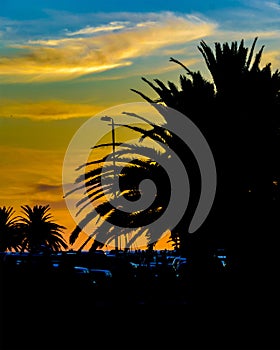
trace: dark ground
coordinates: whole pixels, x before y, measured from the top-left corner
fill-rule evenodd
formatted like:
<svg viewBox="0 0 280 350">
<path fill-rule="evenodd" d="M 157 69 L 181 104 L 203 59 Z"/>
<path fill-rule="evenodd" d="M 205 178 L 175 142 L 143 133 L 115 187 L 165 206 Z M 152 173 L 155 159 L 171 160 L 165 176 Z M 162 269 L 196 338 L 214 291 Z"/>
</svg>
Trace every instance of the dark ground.
<svg viewBox="0 0 280 350">
<path fill-rule="evenodd" d="M 227 273 L 216 273 L 209 275 L 196 274 L 192 280 L 174 280 L 174 275 L 164 274 L 162 279 L 155 278 L 148 274 L 139 275 L 136 283 L 120 273 L 113 283 L 99 289 L 90 287 L 87 280 L 73 279 L 73 275 L 46 273 L 36 269 L 24 274 L 20 270 L 14 269 L 1 273 L 1 337 L 0 350 L 112 350 L 116 349 L 131 350 L 274 350 L 280 350 L 279 313 L 279 289 L 277 269 L 269 270 L 259 269 L 255 275 L 248 271 L 238 275 Z"/>
<path fill-rule="evenodd" d="M 23 285 L 22 289 L 6 290 L 2 293 L 1 328 L 1 350 L 21 350 L 26 349 L 35 350 L 54 350 L 71 349 L 75 350 L 104 349 L 138 349 L 203 350 L 213 349 L 222 350 L 243 350 L 247 349 L 274 350 L 280 350 L 279 315 L 278 310 L 273 300 L 256 299 L 254 295 L 249 294 L 244 291 L 217 295 L 210 298 L 206 291 L 198 292 L 197 297 L 190 302 L 182 296 L 178 298 L 168 294 L 148 296 L 144 298 L 134 298 L 125 290 L 112 291 L 111 296 L 99 296 L 98 300 L 87 291 L 73 288 L 71 292 L 57 293 L 57 290 L 49 290 L 43 289 L 34 291 Z"/>
</svg>

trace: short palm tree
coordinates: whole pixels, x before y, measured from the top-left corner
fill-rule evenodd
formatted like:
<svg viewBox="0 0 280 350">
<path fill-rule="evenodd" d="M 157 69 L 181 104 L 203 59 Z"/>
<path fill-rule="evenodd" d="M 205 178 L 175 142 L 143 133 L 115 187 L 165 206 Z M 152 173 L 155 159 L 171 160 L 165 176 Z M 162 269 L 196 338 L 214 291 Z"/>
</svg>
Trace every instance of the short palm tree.
<svg viewBox="0 0 280 350">
<path fill-rule="evenodd" d="M 11 251 L 19 251 L 21 247 L 21 238 L 20 233 L 18 229 L 18 217 L 14 216 L 15 212 L 13 208 L 4 206 L 0 208 L 0 252 Z"/>
<path fill-rule="evenodd" d="M 23 235 L 22 250 L 26 250 L 30 252 L 39 252 L 44 251 L 47 249 L 53 251 L 59 251 L 68 247 L 68 246 L 62 234 L 65 227 L 56 223 L 52 220 L 52 216 L 50 212 L 50 205 L 36 205 L 32 207 L 25 205 L 21 206 L 23 213 L 23 215 L 19 217 L 19 227 Z"/>
</svg>

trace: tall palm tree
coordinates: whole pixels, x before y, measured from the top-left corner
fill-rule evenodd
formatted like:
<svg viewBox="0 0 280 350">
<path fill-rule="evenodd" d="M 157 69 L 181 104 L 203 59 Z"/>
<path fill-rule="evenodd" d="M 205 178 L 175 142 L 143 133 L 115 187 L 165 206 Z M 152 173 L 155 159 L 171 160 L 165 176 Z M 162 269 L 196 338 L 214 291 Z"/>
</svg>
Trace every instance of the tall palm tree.
<svg viewBox="0 0 280 350">
<path fill-rule="evenodd" d="M 232 212 L 238 213 L 237 206 L 241 208 L 239 212 L 244 218 L 244 223 L 251 221 L 246 231 L 256 232 L 263 232 L 268 229 L 272 211 L 275 204 L 274 200 L 278 187 L 272 185 L 279 182 L 280 174 L 279 164 L 276 160 L 279 156 L 279 138 L 280 74 L 278 69 L 272 72 L 270 62 L 261 68 L 261 60 L 264 46 L 254 55 L 257 38 L 255 38 L 250 50 L 244 46 L 244 39 L 238 46 L 237 42 L 220 44 L 216 42 L 214 51 L 202 40 L 199 49 L 212 76 L 216 91 L 216 113 L 213 113 L 216 126 L 223 125 L 227 128 L 221 135 L 214 134 L 218 141 L 215 149 L 218 166 L 225 175 L 222 182 L 221 191 L 231 196 L 233 200 L 231 206 Z M 222 146 L 228 151 L 225 157 Z M 250 211 L 251 220 L 246 219 Z M 227 185 L 231 181 L 230 191 Z"/>
<path fill-rule="evenodd" d="M 47 249 L 53 251 L 59 251 L 68 247 L 67 243 L 62 234 L 65 227 L 56 223 L 52 220 L 52 216 L 50 212 L 50 205 L 36 205 L 32 207 L 28 205 L 21 206 L 23 213 L 19 218 L 19 227 L 22 232 L 23 236 L 22 250 L 26 250 L 32 252 L 39 252 L 43 251 Z"/>
<path fill-rule="evenodd" d="M 181 66 L 186 72 L 186 74 L 180 74 L 178 87 L 173 81 L 167 81 L 166 84 L 159 79 L 154 79 L 153 82 L 142 76 L 142 80 L 152 88 L 157 93 L 158 97 L 153 99 L 144 94 L 140 91 L 135 89 L 130 90 L 141 96 L 145 100 L 150 103 L 160 103 L 179 111 L 184 114 L 194 122 L 195 122 L 197 126 L 208 131 L 204 127 L 208 120 L 205 118 L 213 107 L 215 95 L 215 87 L 213 83 L 208 81 L 201 75 L 200 71 L 195 72 L 190 70 L 181 62 L 171 57 L 169 62 L 173 62 Z"/>
<path fill-rule="evenodd" d="M 261 59 L 264 46 L 254 55 L 257 37 L 250 48 L 245 47 L 244 41 L 228 43 L 216 43 L 214 52 L 203 40 L 198 47 L 212 76 L 212 82 L 208 82 L 201 76 L 200 72 L 192 72 L 179 61 L 171 57 L 170 61 L 178 64 L 185 69 L 189 78 L 185 75 L 180 75 L 180 87 L 169 81 L 165 84 L 157 78 L 152 81 L 142 78 L 158 95 L 157 99 L 152 99 L 137 90 L 131 89 L 150 103 L 161 103 L 177 109 L 193 120 L 205 135 L 214 154 L 217 168 L 218 184 L 217 193 L 213 209 L 209 218 L 207 227 L 209 232 L 219 232 L 223 235 L 242 237 L 236 240 L 236 244 L 241 246 L 240 241 L 247 247 L 252 243 L 252 235 L 259 235 L 268 230 L 276 230 L 270 222 L 275 222 L 275 217 L 271 219 L 271 212 L 276 211 L 275 199 L 279 197 L 279 187 L 280 171 L 279 164 L 276 160 L 279 156 L 279 138 L 280 74 L 278 70 L 272 72 L 270 63 L 261 68 Z"/>
<path fill-rule="evenodd" d="M 273 153 L 274 164 L 277 156 L 274 151 L 278 148 L 270 145 L 277 145 L 275 112 L 279 102 L 278 93 L 280 80 L 278 71 L 272 74 L 269 63 L 261 70 L 260 62 L 263 46 L 253 59 L 253 53 L 257 39 L 255 39 L 250 50 L 244 46 L 244 40 L 238 47 L 237 42 L 221 44 L 215 43 L 215 54 L 203 40 L 199 48 L 213 77 L 213 81 L 209 82 L 203 78 L 200 72 L 192 72 L 179 61 L 173 58 L 169 60 L 178 64 L 186 70 L 187 75 L 180 75 L 180 87 L 169 81 L 166 85 L 158 79 L 154 79 L 154 83 L 146 79 L 142 78 L 160 97 L 153 100 L 139 91 L 130 89 L 150 103 L 163 104 L 169 107 L 175 108 L 193 120 L 205 135 L 213 151 L 218 170 L 218 191 L 213 210 L 204 229 L 213 233 L 228 231 L 234 232 L 237 226 L 235 222 L 241 222 L 245 217 L 245 209 L 253 203 L 251 194 L 256 192 L 268 194 L 267 187 L 276 182 L 279 171 L 274 170 L 274 176 L 270 171 L 272 162 L 268 162 Z M 145 130 L 131 126 L 127 126 L 143 135 L 139 139 L 148 137 L 166 144 L 168 148 L 173 150 L 187 166 L 191 163 L 191 178 L 197 190 L 200 186 L 198 179 L 197 165 L 188 147 L 175 135 L 167 131 L 168 125 L 159 127 L 151 124 L 151 130 Z M 106 182 L 106 188 L 101 188 L 101 173 L 102 167 L 97 166 L 94 170 L 87 172 L 85 183 L 88 193 L 77 205 L 81 206 L 88 198 L 90 203 L 113 191 L 112 184 Z M 173 230 L 173 236 L 178 242 L 178 233 L 181 246 L 189 244 L 186 233 L 197 200 L 194 199 L 191 211 L 187 211 L 182 219 Z M 121 221 L 125 218 L 107 203 L 103 203 L 96 206 L 97 210 L 103 217 L 108 217 L 116 223 Z M 91 212 L 86 215 L 72 233 L 71 238 L 72 243 L 76 240 L 83 227 L 96 216 L 96 212 Z M 126 172 L 136 179 L 140 169 L 144 170 L 149 162 L 141 162 Z M 267 103 L 270 109 L 269 114 L 270 118 L 262 119 L 264 123 L 263 128 L 259 121 Z M 132 188 L 124 187 L 124 192 L 117 194 L 121 196 L 127 195 L 138 196 Z M 259 161 L 261 151 L 265 149 L 266 159 L 262 158 L 264 166 L 260 170 Z M 259 140 L 262 135 L 268 146 L 259 148 Z M 112 179 L 113 168 L 107 167 L 107 180 Z M 130 217 L 128 227 L 132 227 L 137 221 L 134 215 Z M 127 148 L 124 153 L 138 152 L 143 155 L 142 150 Z M 91 163 L 97 165 L 104 162 L 104 158 Z M 83 181 L 84 177 L 77 178 L 77 186 Z M 113 239 L 113 230 L 107 240 Z M 122 177 L 129 183 L 127 175 Z M 142 118 L 131 114 L 131 117 Z M 249 97 L 247 102 L 244 96 Z M 252 103 L 256 98 L 258 102 Z M 259 200 L 264 197 L 259 195 Z"/>
<path fill-rule="evenodd" d="M 13 207 L 8 207 L 4 206 L 0 208 L 0 252 L 11 251 L 19 251 L 21 247 L 21 237 L 20 233 L 18 229 L 18 217 L 14 216 L 15 212 Z"/>
</svg>

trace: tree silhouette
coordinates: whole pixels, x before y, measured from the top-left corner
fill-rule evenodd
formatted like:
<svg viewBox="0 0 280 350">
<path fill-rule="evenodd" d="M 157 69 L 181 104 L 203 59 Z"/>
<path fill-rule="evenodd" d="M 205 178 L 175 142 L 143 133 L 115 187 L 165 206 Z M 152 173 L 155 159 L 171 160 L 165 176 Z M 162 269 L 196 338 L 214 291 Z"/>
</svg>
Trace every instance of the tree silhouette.
<svg viewBox="0 0 280 350">
<path fill-rule="evenodd" d="M 115 165 L 106 157 L 94 160 L 80 166 L 78 170 L 86 168 L 85 173 L 77 177 L 75 189 L 66 194 L 66 197 L 83 186 L 87 187 L 85 196 L 77 202 L 78 214 L 92 205 L 95 209 L 88 212 L 73 231 L 70 237 L 70 244 L 74 244 L 85 226 L 100 217 L 102 224 L 96 226 L 79 250 L 85 246 L 91 238 L 95 239 L 90 249 L 94 250 L 105 243 L 110 244 L 116 236 L 130 237 L 127 241 L 127 247 L 131 247 L 140 236 L 145 235 L 147 240 L 147 246 L 153 247 L 157 240 L 171 228 L 167 226 L 156 232 L 151 228 L 144 227 L 157 220 L 165 211 L 168 205 L 171 191 L 169 178 L 165 170 L 160 164 L 163 160 L 167 161 L 173 151 L 180 157 L 181 153 L 188 154 L 187 164 L 192 171 L 188 176 L 194 188 L 200 187 L 200 183 L 197 163 L 188 147 L 175 135 L 163 126 L 156 125 L 143 117 L 134 113 L 122 112 L 126 115 L 137 120 L 143 120 L 149 125 L 148 129 L 134 125 L 118 124 L 114 125 L 130 129 L 139 134 L 139 143 L 135 145 L 122 143 L 115 146 L 121 146 L 115 152 Z M 143 194 L 139 188 L 140 181 L 150 179 L 156 185 L 157 193 L 152 204 L 144 210 L 135 210 L 128 213 L 118 206 L 118 201 L 121 197 L 132 202 L 140 199 Z M 185 223 L 193 218 L 190 211 L 194 211 L 199 197 L 194 195 L 184 217 Z M 141 144 L 147 137 L 156 143 L 161 142 L 161 150 Z M 113 186 L 114 170 L 118 175 L 120 191 L 116 191 Z M 98 145 L 92 148 L 109 147 L 111 143 Z M 111 194 L 111 203 L 107 200 L 105 196 Z M 112 224 L 113 228 L 109 230 L 107 222 Z"/>
<path fill-rule="evenodd" d="M 263 68 L 259 67 L 264 46 L 253 56 L 257 40 L 256 37 L 250 49 L 244 46 L 244 41 L 220 44 L 215 42 L 215 52 L 203 40 L 198 47 L 212 76 L 212 81 L 207 81 L 199 72 L 193 72 L 176 59 L 170 57 L 170 61 L 181 66 L 188 73 L 179 77 L 179 87 L 169 80 L 166 85 L 158 79 L 151 81 L 143 77 L 142 80 L 146 83 L 158 94 L 158 98 L 152 99 L 135 89 L 130 89 L 151 104 L 162 104 L 182 112 L 198 126 L 205 136 L 214 154 L 218 173 L 218 185 L 216 198 L 207 222 L 193 238 L 191 243 L 186 232 L 197 203 L 197 198 L 192 197 L 191 204 L 182 219 L 170 233 L 177 245 L 180 241 L 180 247 L 185 255 L 189 249 L 195 251 L 198 240 L 198 250 L 202 250 L 201 243 L 227 246 L 232 256 L 236 255 L 240 258 L 240 241 L 244 247 L 244 254 L 251 242 L 253 233 L 256 242 L 259 235 L 270 225 L 270 229 L 274 229 L 275 217 L 271 218 L 271 213 L 276 211 L 279 195 L 278 184 L 280 171 L 277 160 L 279 153 L 279 121 L 276 116 L 279 109 L 279 95 L 280 81 L 278 69 L 273 74 L 269 63 Z M 134 212 L 127 218 L 107 202 L 101 201 L 105 194 L 115 193 L 112 183 L 113 167 L 108 164 L 102 169 L 105 158 L 91 162 L 95 168 L 86 172 L 85 177 L 78 177 L 76 183 L 78 187 L 83 180 L 87 189 L 87 194 L 77 205 L 81 211 L 90 203 L 95 205 L 96 211 L 89 212 L 71 234 L 70 243 L 73 244 L 84 227 L 99 215 L 109 221 L 129 229 L 138 226 L 137 216 Z M 188 148 L 177 136 L 167 132 L 168 125 L 159 126 L 151 124 L 151 128 L 146 130 L 133 126 L 124 126 L 141 133 L 139 140 L 147 138 L 166 144 L 166 157 L 169 148 L 174 151 L 190 170 L 190 178 L 196 192 L 200 187 L 198 172 L 196 161 Z M 126 160 L 129 164 L 121 174 L 127 186 L 122 185 L 122 191 L 116 195 L 136 200 L 139 195 L 136 184 L 139 179 L 153 173 L 158 175 L 158 169 L 155 165 L 151 168 L 151 158 L 134 163 L 129 161 L 129 154 L 136 153 L 141 157 L 145 148 L 138 147 L 133 149 L 129 146 L 115 154 L 120 168 Z M 114 230 L 106 233 L 105 226 L 101 226 L 91 234 L 97 240 L 92 247 L 98 247 L 98 237 L 103 241 L 110 242 L 115 234 Z M 101 170 L 105 181 L 101 187 Z M 152 221 L 156 211 L 149 213 Z M 143 117 L 127 113 L 132 117 L 141 118 Z M 108 144 L 99 147 L 112 146 Z M 89 163 L 81 166 L 89 166 Z"/>
<path fill-rule="evenodd" d="M 19 251 L 21 247 L 21 238 L 20 233 L 18 229 L 18 217 L 14 216 L 15 212 L 12 207 L 2 206 L 4 207 L 0 207 L 0 252 L 11 251 Z"/>
<path fill-rule="evenodd" d="M 176 59 L 170 57 L 170 61 L 178 64 L 186 70 L 187 75 L 180 75 L 179 87 L 169 80 L 166 84 L 155 78 L 153 82 L 145 78 L 141 79 L 146 83 L 158 94 L 158 98 L 152 99 L 135 89 L 130 89 L 150 103 L 161 103 L 177 109 L 188 117 L 198 126 L 205 136 L 212 150 L 216 161 L 218 181 L 216 198 L 207 222 L 193 238 L 199 240 L 199 235 L 205 231 L 218 244 L 227 245 L 232 254 L 238 256 L 240 262 L 254 246 L 259 247 L 262 235 L 266 232 L 275 232 L 277 226 L 275 215 L 279 202 L 275 199 L 279 198 L 279 145 L 279 101 L 280 79 L 279 71 L 272 72 L 270 63 L 261 68 L 260 64 L 264 46 L 254 55 L 257 38 L 255 38 L 250 49 L 244 46 L 244 41 L 228 43 L 216 43 L 214 52 L 203 40 L 198 47 L 212 76 L 212 82 L 205 81 L 200 72 L 193 72 Z M 183 219 L 180 224 L 180 237 L 183 243 L 187 227 Z"/>
<path fill-rule="evenodd" d="M 70 244 L 73 244 L 77 239 L 79 234 L 87 224 L 98 217 L 103 218 L 104 221 L 100 224 L 80 249 L 92 238 L 95 239 L 92 245 L 92 250 L 111 242 L 117 236 L 124 236 L 128 237 L 127 246 L 131 247 L 140 235 L 145 234 L 148 241 L 152 239 L 150 231 L 145 233 L 140 228 L 159 217 L 167 204 L 166 201 L 167 188 L 160 190 L 161 196 L 156 198 L 151 207 L 141 212 L 135 211 L 127 213 L 116 207 L 117 200 L 121 197 L 133 202 L 139 199 L 142 194 L 138 184 L 144 179 L 149 178 L 157 183 L 159 178 L 167 178 L 164 170 L 157 163 L 153 161 L 147 156 L 146 147 L 136 146 L 129 144 L 122 144 L 121 148 L 116 150 L 115 154 L 116 160 L 115 166 L 112 165 L 109 159 L 104 158 L 95 160 L 80 167 L 94 166 L 86 171 L 85 176 L 81 175 L 76 179 L 77 189 L 83 181 L 87 190 L 86 196 L 77 203 L 80 212 L 86 209 L 89 205 L 93 205 L 95 210 L 88 212 L 76 227 L 70 237 Z M 113 177 L 114 171 L 119 174 L 119 191 L 114 190 Z M 114 228 L 108 232 L 106 222 L 110 222 Z M 110 203 L 105 196 L 109 194 L 114 195 Z M 160 236 L 161 233 L 155 233 L 153 239 Z M 106 148 L 108 144 L 96 146 Z M 159 151 L 151 150 L 154 154 Z M 137 159 L 132 158 L 136 155 Z"/>
<path fill-rule="evenodd" d="M 68 246 L 62 234 L 65 227 L 56 223 L 52 220 L 52 216 L 50 212 L 50 205 L 36 205 L 32 207 L 25 205 L 21 207 L 24 215 L 19 216 L 19 228 L 23 235 L 22 250 L 26 250 L 33 253 L 36 252 L 41 252 L 47 249 L 50 251 L 61 251 L 63 247 L 65 250 Z"/>
</svg>

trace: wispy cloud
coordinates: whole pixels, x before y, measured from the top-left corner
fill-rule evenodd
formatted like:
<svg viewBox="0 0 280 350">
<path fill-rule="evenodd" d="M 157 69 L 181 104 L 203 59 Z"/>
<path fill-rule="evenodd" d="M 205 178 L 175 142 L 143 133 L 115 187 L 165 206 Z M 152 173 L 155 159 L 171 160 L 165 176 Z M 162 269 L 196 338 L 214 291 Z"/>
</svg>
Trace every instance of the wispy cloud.
<svg viewBox="0 0 280 350">
<path fill-rule="evenodd" d="M 107 25 L 102 25 L 98 27 L 87 26 L 77 31 L 71 32 L 66 31 L 66 35 L 68 36 L 87 35 L 101 32 L 105 32 L 119 30 L 125 28 L 125 25 L 129 23 L 130 22 L 111 22 Z"/>
<path fill-rule="evenodd" d="M 278 2 L 272 1 L 264 1 L 264 5 L 266 5 L 266 6 L 278 11 L 280 11 L 280 4 Z"/>
<path fill-rule="evenodd" d="M 272 1 L 254 0 L 244 0 L 244 4 L 246 4 L 250 6 L 251 8 L 255 8 L 260 9 L 264 11 L 275 10 L 280 11 L 280 6 L 279 1 Z"/>
<path fill-rule="evenodd" d="M 164 62 L 160 62 L 155 66 L 151 63 L 147 62 L 145 66 L 141 68 L 141 76 L 146 76 L 160 77 L 160 76 L 168 73 L 175 72 L 184 73 L 184 70 L 179 66 L 169 62 L 169 56 L 179 57 L 181 62 L 186 66 L 191 69 L 195 65 L 200 63 L 203 60 L 197 57 L 186 59 L 183 58 L 187 56 L 185 50 L 170 50 L 166 49 L 162 54 L 166 56 L 166 60 Z M 135 64 L 129 71 L 121 72 L 117 71 L 107 76 L 103 75 L 93 76 L 81 78 L 81 82 L 96 81 L 112 81 L 116 80 L 120 81 L 125 79 L 134 77 L 139 78 L 139 68 Z"/>
<path fill-rule="evenodd" d="M 160 16 L 159 22 L 148 21 L 145 25 L 130 27 L 116 32 L 97 35 L 79 36 L 87 31 L 95 29 L 90 27 L 74 32 L 70 36 L 56 39 L 30 41 L 24 45 L 18 46 L 16 54 L 0 58 L 0 75 L 3 82 L 47 81 L 55 81 L 71 79 L 85 75 L 131 65 L 134 59 L 144 56 L 151 56 L 159 49 L 169 47 L 173 45 L 182 44 L 208 36 L 214 33 L 217 27 L 215 23 L 193 18 L 175 16 L 174 14 L 168 13 L 164 16 Z M 21 53 L 17 54 L 20 47 Z M 111 23 L 109 27 L 114 28 Z"/>
<path fill-rule="evenodd" d="M 90 117 L 101 111 L 107 106 L 90 104 L 75 103 L 68 101 L 53 100 L 49 101 L 49 100 L 35 102 L 29 101 L 11 100 L 8 99 L 0 101 L 0 117 L 26 118 L 38 120 L 46 120 L 53 119 L 51 120 L 74 118 L 86 117 Z"/>
<path fill-rule="evenodd" d="M 37 192 L 50 192 L 50 193 L 54 192 L 56 195 L 58 191 L 61 191 L 61 184 L 57 184 L 41 183 L 42 182 L 35 184 L 34 189 Z"/>
</svg>

